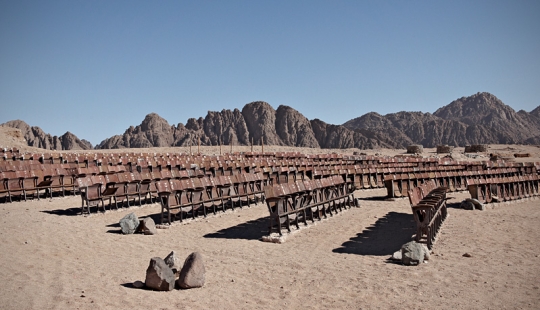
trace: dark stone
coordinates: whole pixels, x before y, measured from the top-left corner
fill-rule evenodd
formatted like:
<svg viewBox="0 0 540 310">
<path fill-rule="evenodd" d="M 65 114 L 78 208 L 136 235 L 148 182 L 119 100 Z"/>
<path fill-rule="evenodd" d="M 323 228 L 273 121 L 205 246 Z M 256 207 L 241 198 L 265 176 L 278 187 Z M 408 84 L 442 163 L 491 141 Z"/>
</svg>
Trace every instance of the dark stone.
<svg viewBox="0 0 540 310">
<path fill-rule="evenodd" d="M 205 268 L 201 253 L 195 252 L 187 257 L 181 270 L 179 278 L 177 281 L 179 287 L 185 289 L 202 287 L 205 282 Z"/>
<path fill-rule="evenodd" d="M 171 268 L 167 265 L 163 259 L 158 257 L 153 257 L 150 261 L 149 265 L 147 269 L 146 274 L 145 284 L 148 288 L 159 291 L 170 291 L 174 289 L 175 281 L 175 276 Z"/>
</svg>

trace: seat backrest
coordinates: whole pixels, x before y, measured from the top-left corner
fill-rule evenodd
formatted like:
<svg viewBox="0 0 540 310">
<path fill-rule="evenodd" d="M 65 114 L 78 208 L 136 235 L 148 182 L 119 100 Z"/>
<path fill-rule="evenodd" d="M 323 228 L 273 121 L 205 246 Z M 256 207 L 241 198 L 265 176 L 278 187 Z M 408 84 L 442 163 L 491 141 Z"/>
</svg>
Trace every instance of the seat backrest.
<svg viewBox="0 0 540 310">
<path fill-rule="evenodd" d="M 156 186 L 158 193 L 162 194 L 163 193 L 171 193 L 171 190 L 170 186 L 169 181 L 166 180 L 156 181 Z"/>
</svg>

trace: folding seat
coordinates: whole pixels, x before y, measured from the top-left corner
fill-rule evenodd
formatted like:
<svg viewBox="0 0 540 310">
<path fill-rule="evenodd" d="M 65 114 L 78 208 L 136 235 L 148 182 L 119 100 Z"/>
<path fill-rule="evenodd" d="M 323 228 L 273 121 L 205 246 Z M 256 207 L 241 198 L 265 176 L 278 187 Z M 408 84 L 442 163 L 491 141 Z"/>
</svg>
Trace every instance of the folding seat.
<svg viewBox="0 0 540 310">
<path fill-rule="evenodd" d="M 111 209 L 113 204 L 112 203 L 114 199 L 114 203 L 115 209 L 119 209 L 118 208 L 117 202 L 115 194 L 118 189 L 115 187 L 107 187 L 106 185 L 107 183 L 103 175 L 92 175 L 91 178 L 93 184 L 100 184 L 99 189 L 99 196 L 100 196 L 103 203 L 103 209 L 105 212 L 105 206 L 104 202 L 107 198 L 109 200 L 108 204 Z"/>
<path fill-rule="evenodd" d="M 509 177 L 503 177 L 502 190 L 504 197 L 503 196 L 504 201 L 509 201 L 513 199 L 513 195 L 512 193 L 513 189 L 510 182 Z"/>
<path fill-rule="evenodd" d="M 168 219 L 168 224 L 171 224 L 171 208 L 175 206 L 176 200 L 173 188 L 172 187 L 172 182 L 163 180 L 164 181 L 156 181 L 156 189 L 158 193 L 158 198 L 160 202 L 161 206 L 161 224 L 164 224 L 164 218 L 167 217 Z"/>
<path fill-rule="evenodd" d="M 328 214 L 332 215 L 337 212 L 335 203 L 333 197 L 334 199 L 334 192 L 332 189 L 333 184 L 330 183 L 330 179 L 328 178 L 323 178 L 317 181 L 321 182 L 320 183 L 321 190 L 324 203 L 323 205 L 324 209 L 324 214 Z"/>
<path fill-rule="evenodd" d="M 489 183 L 486 180 L 482 179 L 478 181 L 482 200 L 479 200 L 483 203 L 490 203 L 492 200 L 492 195 L 491 195 Z"/>
<path fill-rule="evenodd" d="M 90 214 L 90 206 L 96 206 L 96 209 L 99 210 L 99 203 L 101 202 L 105 211 L 103 199 L 100 194 L 101 187 L 101 183 L 94 183 L 90 176 L 81 176 L 76 179 L 76 183 L 81 197 L 82 202 L 81 207 L 81 214 Z"/>
<path fill-rule="evenodd" d="M 272 233 L 275 229 L 281 236 L 282 234 L 281 230 L 283 226 L 290 232 L 290 219 L 288 215 L 287 203 L 286 194 L 282 184 L 275 184 L 267 186 L 264 188 L 267 206 L 270 214 L 269 221 L 269 232 Z"/>
<path fill-rule="evenodd" d="M 514 178 L 513 173 L 509 178 L 508 176 L 509 186 L 509 190 L 511 197 L 512 200 L 515 200 L 519 198 L 519 190 Z"/>
<path fill-rule="evenodd" d="M 191 202 L 191 196 L 190 187 L 193 184 L 187 179 L 181 180 L 175 179 L 171 179 L 169 183 L 172 194 L 168 199 L 168 223 L 171 224 L 171 215 L 178 219 L 182 221 L 184 217 L 184 214 L 188 214 L 190 210 L 193 214 L 193 208 Z"/>
<path fill-rule="evenodd" d="M 364 189 L 368 189 L 371 188 L 370 174 L 369 169 L 363 168 L 361 170 L 361 179 L 362 185 Z"/>
<path fill-rule="evenodd" d="M 204 185 L 202 183 L 200 178 L 194 177 L 195 178 L 191 178 L 191 179 L 193 186 L 191 192 L 191 200 L 193 213 L 193 217 L 197 216 L 202 210 L 204 217 L 206 217 L 206 209 L 203 204 L 204 201 L 205 189 Z"/>
<path fill-rule="evenodd" d="M 141 178 L 140 173 L 136 171 L 133 172 L 125 172 L 123 173 L 124 177 L 125 180 L 126 178 L 128 182 L 126 185 L 126 192 L 128 201 L 133 201 L 134 205 L 137 201 L 140 207 L 142 204 L 142 198 L 140 190 Z"/>
<path fill-rule="evenodd" d="M 153 198 L 157 196 L 157 190 L 155 187 L 155 183 L 150 172 L 143 172 L 139 173 L 140 176 L 139 193 L 141 197 L 141 204 L 144 200 L 144 204 L 148 202 L 153 203 Z"/>
<path fill-rule="evenodd" d="M 242 173 L 234 176 L 235 177 L 237 181 L 234 185 L 235 186 L 235 190 L 238 196 L 238 201 L 241 208 L 244 204 L 245 205 L 249 206 L 250 200 L 248 186 L 249 188 L 249 183 L 247 179 L 246 174 Z"/>
<path fill-rule="evenodd" d="M 239 205 L 239 207 L 242 207 L 242 201 L 240 196 L 241 196 L 239 192 L 240 182 L 237 175 L 232 175 L 228 177 L 231 182 L 231 185 L 229 189 L 229 200 L 231 203 L 231 207 L 233 208 L 235 203 Z"/>
<path fill-rule="evenodd" d="M 231 207 L 233 207 L 233 204 L 231 200 L 232 196 L 234 196 L 233 184 L 230 177 L 228 176 L 220 176 L 215 179 L 218 190 L 219 195 L 223 202 L 223 209 L 225 212 L 227 204 L 231 203 Z"/>
<path fill-rule="evenodd" d="M 531 177 L 532 182 L 532 190 L 534 195 L 537 196 L 540 194 L 539 188 L 540 182 L 540 178 L 538 174 L 536 174 Z"/>
<path fill-rule="evenodd" d="M 181 221 L 188 216 L 190 216 L 194 219 L 197 214 L 196 211 L 193 198 L 193 194 L 195 187 L 193 180 L 195 178 L 184 178 L 179 181 L 178 187 L 175 187 L 176 191 L 177 198 L 177 202 L 180 207 L 180 212 L 176 215 L 179 216 Z M 197 203 L 199 201 L 194 201 Z"/>
<path fill-rule="evenodd" d="M 385 176 L 385 186 L 387 190 L 387 197 L 391 198 L 400 197 L 401 197 L 401 193 L 398 184 L 399 182 L 396 175 L 389 175 Z"/>
<path fill-rule="evenodd" d="M 9 191 L 8 184 L 7 179 L 8 181 L 8 176 L 4 173 L 6 172 L 0 172 L 0 198 L 3 198 L 4 202 L 8 200 L 9 199 L 11 203 L 11 197 Z"/>
<path fill-rule="evenodd" d="M 129 179 L 128 175 L 125 173 L 113 173 L 111 174 L 107 174 L 103 176 L 105 180 L 106 184 L 106 188 L 116 188 L 116 191 L 114 193 L 116 203 L 121 202 L 123 206 L 125 200 L 129 208 L 129 197 L 127 187 L 128 187 Z"/>
<path fill-rule="evenodd" d="M 222 201 L 217 192 L 217 188 L 215 185 L 213 177 L 204 177 L 200 179 L 200 180 L 204 188 L 203 195 L 203 207 L 206 209 L 205 214 L 207 214 L 208 209 L 215 214 L 218 207 L 222 206 Z"/>
<path fill-rule="evenodd" d="M 17 172 L 20 176 L 20 180 L 23 191 L 24 201 L 25 199 L 26 201 L 29 196 L 35 197 L 36 196 L 38 192 L 36 187 L 38 178 L 33 170 L 25 170 L 23 171 L 17 171 Z"/>
<path fill-rule="evenodd" d="M 378 168 L 374 168 L 373 170 L 373 174 L 375 181 L 375 187 L 381 188 L 384 187 L 384 175 L 383 170 Z"/>
<path fill-rule="evenodd" d="M 43 170 L 33 170 L 34 173 L 37 178 L 35 187 L 38 200 L 40 199 L 40 190 L 44 189 L 45 195 L 49 194 L 50 198 L 52 198 L 52 183 L 53 183 L 52 179 L 52 175 L 56 174 L 55 173 L 55 170 L 51 168 L 46 168 Z"/>
<path fill-rule="evenodd" d="M 291 210 L 294 214 L 295 221 L 294 222 L 298 229 L 301 221 L 307 227 L 307 212 L 305 203 L 306 195 L 305 188 L 302 182 L 296 182 L 296 181 L 288 184 L 289 190 L 289 194 L 291 197 Z"/>
<path fill-rule="evenodd" d="M 520 175 L 516 178 L 518 178 L 520 190 L 522 200 L 524 198 L 529 198 L 529 194 L 528 183 L 526 179 L 521 175 Z"/>
<path fill-rule="evenodd" d="M 248 202 L 249 203 L 253 202 L 254 203 L 258 203 L 259 201 L 259 197 L 261 196 L 257 196 L 257 191 L 255 183 L 256 183 L 256 175 L 252 173 L 246 173 L 244 174 L 245 182 L 245 189 Z"/>
<path fill-rule="evenodd" d="M 22 181 L 24 178 L 24 173 L 21 171 L 9 171 L 4 173 L 7 179 L 7 188 L 9 189 L 8 193 L 11 202 L 13 198 L 18 197 L 21 201 L 24 197 L 24 190 L 23 186 Z"/>
</svg>

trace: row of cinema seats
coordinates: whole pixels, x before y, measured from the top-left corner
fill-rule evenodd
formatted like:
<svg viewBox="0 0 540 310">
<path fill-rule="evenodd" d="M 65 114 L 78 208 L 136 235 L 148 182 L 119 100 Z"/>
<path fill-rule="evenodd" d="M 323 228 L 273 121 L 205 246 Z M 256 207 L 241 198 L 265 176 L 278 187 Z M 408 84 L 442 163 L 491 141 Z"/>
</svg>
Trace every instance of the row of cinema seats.
<svg viewBox="0 0 540 310">
<path fill-rule="evenodd" d="M 156 181 L 156 187 L 161 205 L 161 225 L 166 221 L 169 225 L 175 219 L 182 221 L 188 217 L 194 218 L 202 214 L 205 218 L 209 212 L 215 214 L 219 211 L 225 212 L 228 208 L 233 210 L 236 206 L 241 208 L 264 200 L 263 191 L 263 186 L 269 181 L 263 177 L 263 173 L 256 174 L 244 173 L 239 175 L 213 177 L 209 176 L 164 180 Z"/>
<path fill-rule="evenodd" d="M 0 172 L 0 197 L 5 202 L 11 202 L 15 199 L 22 200 L 26 200 L 30 197 L 40 199 L 40 195 L 42 194 L 52 197 L 55 192 L 64 196 L 66 191 L 75 192 L 75 188 L 74 177 L 62 168 L 48 168 L 41 170 L 15 171 Z"/>
<path fill-rule="evenodd" d="M 450 192 L 467 190 L 468 181 L 481 181 L 488 182 L 496 178 L 518 177 L 523 172 L 516 168 L 495 168 L 488 170 L 456 171 L 434 171 L 419 173 L 406 173 L 390 175 L 386 176 L 385 181 L 385 186 L 387 190 L 387 196 L 390 198 L 406 197 L 409 189 L 419 185 L 429 180 L 434 180 L 435 184 L 442 187 L 446 187 Z M 538 175 L 536 173 L 527 175 L 525 177 Z"/>
<path fill-rule="evenodd" d="M 539 196 L 539 175 L 529 175 L 527 176 L 497 177 L 486 179 L 467 179 L 467 187 L 472 198 L 476 199 L 482 203 L 491 203 L 494 199 L 497 201 L 509 201 Z"/>
<path fill-rule="evenodd" d="M 408 195 L 412 210 L 413 215 L 417 226 L 415 241 L 425 243 L 429 249 L 432 249 L 433 243 L 435 242 L 437 234 L 447 216 L 446 194 L 448 189 L 445 187 L 438 187 L 433 179 L 408 190 Z"/>
<path fill-rule="evenodd" d="M 282 228 L 286 228 L 288 232 L 291 232 L 291 224 L 299 228 L 300 222 L 307 226 L 307 220 L 314 222 L 316 218 L 319 220 L 354 205 L 353 191 L 355 190 L 354 184 L 350 182 L 346 182 L 341 176 L 336 175 L 326 178 L 311 180 L 296 181 L 291 183 L 275 184 L 270 184 L 264 187 L 264 192 L 268 209 L 270 214 L 269 221 L 269 233 L 277 232 L 282 236 Z"/>
<path fill-rule="evenodd" d="M 258 201 L 262 199 L 262 186 L 268 182 L 262 173 L 254 174 L 246 173 L 229 176 L 220 176 L 216 177 L 206 176 L 201 170 L 191 170 L 171 171 L 167 170 L 151 172 L 129 172 L 125 171 L 94 175 L 82 175 L 75 180 L 81 196 L 81 213 L 90 213 L 90 207 L 95 206 L 98 212 L 100 207 L 105 211 L 107 206 L 118 209 L 118 203 L 125 203 L 128 207 L 135 204 L 152 203 L 159 199 L 162 205 L 162 224 L 165 217 L 171 224 L 171 216 L 179 216 L 181 220 L 187 209 L 192 208 L 192 211 L 202 211 L 206 216 L 206 209 L 213 208 L 214 213 L 218 207 L 224 210 L 229 206 L 234 207 L 235 202 L 240 206 L 247 205 L 253 201 Z M 193 217 L 197 216 L 197 212 L 191 212 Z M 198 208 L 204 205 L 204 210 Z"/>
</svg>

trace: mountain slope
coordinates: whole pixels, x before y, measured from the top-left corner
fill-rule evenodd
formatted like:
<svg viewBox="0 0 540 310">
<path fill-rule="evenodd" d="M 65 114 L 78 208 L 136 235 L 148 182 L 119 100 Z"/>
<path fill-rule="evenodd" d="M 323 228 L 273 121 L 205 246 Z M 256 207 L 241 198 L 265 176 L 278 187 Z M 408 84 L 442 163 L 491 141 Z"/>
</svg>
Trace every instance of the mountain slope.
<svg viewBox="0 0 540 310">
<path fill-rule="evenodd" d="M 63 135 L 59 137 L 46 134 L 40 127 L 34 126 L 30 126 L 22 120 L 13 120 L 0 125 L 1 126 L 20 129 L 28 145 L 39 148 L 51 150 L 85 150 L 92 149 L 92 146 L 90 142 L 85 140 L 81 140 L 68 131 Z"/>
</svg>

